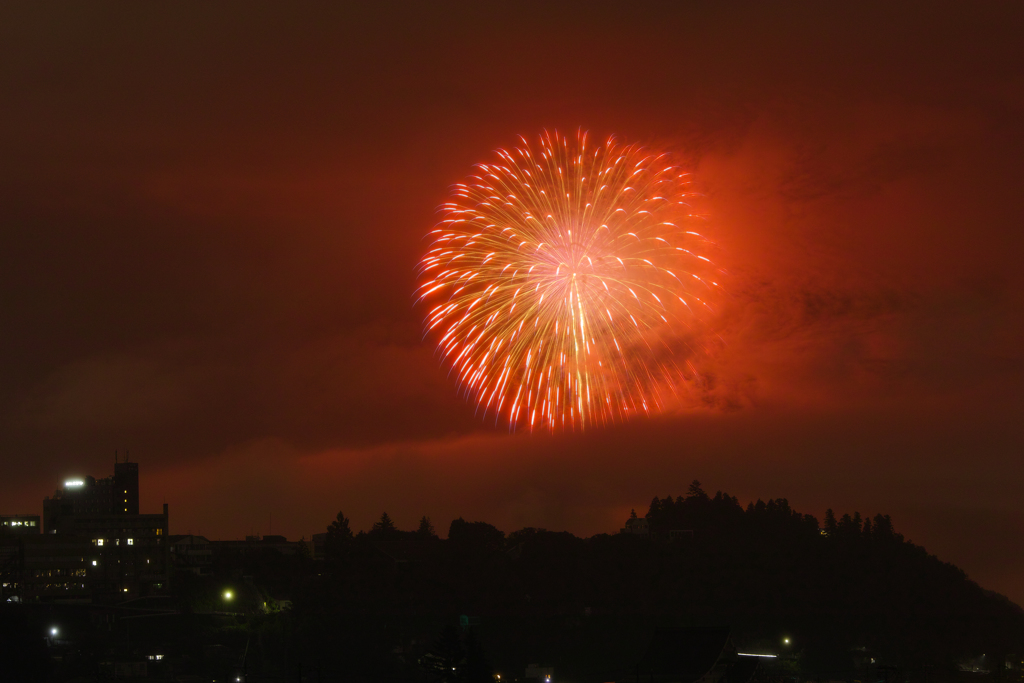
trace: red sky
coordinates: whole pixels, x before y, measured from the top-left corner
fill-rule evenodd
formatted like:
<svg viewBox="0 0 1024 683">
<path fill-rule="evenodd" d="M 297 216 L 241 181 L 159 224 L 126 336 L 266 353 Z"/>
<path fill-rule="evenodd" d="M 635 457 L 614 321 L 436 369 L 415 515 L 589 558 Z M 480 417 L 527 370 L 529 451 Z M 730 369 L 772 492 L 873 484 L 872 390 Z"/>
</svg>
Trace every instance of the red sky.
<svg viewBox="0 0 1024 683">
<path fill-rule="evenodd" d="M 799 511 L 891 513 L 899 530 L 980 582 L 1024 604 L 1023 420 L 1024 178 L 1024 13 L 1018 4 L 731 4 L 645 3 L 337 6 L 233 5 L 3 5 L 0 16 L 0 511 L 35 512 L 66 474 L 109 474 L 114 449 L 128 449 L 141 466 L 143 510 L 171 504 L 172 531 L 225 539 L 272 530 L 296 537 L 321 531 L 339 509 L 364 529 L 385 509 L 407 529 L 426 513 L 443 532 L 453 517 L 490 521 L 508 532 L 527 524 L 588 534 L 616 530 L 631 507 L 642 513 L 653 496 L 681 495 L 693 478 L 746 500 L 786 496 Z M 709 406 L 581 434 L 510 436 L 476 420 L 421 339 L 412 270 L 448 188 L 497 148 L 547 127 L 607 134 L 676 151 L 694 171 L 729 278 L 719 326 L 725 347 L 703 371 L 714 380 Z"/>
</svg>

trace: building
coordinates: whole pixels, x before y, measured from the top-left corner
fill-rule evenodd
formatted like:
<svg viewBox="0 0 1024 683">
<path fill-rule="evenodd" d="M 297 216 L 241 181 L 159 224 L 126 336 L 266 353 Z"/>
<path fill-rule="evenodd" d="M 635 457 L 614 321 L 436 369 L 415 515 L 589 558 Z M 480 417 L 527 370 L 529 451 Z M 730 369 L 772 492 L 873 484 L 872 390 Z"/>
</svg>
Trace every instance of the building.
<svg viewBox="0 0 1024 683">
<path fill-rule="evenodd" d="M 21 515 L 0 518 L 0 530 L 4 519 L 23 524 L 6 528 L 18 533 L 0 533 L 0 587 L 4 595 L 24 600 L 60 598 L 103 600 L 140 596 L 164 592 L 168 587 L 170 567 L 168 506 L 164 503 L 162 513 L 139 514 L 138 464 L 124 460 L 115 463 L 114 474 L 98 480 L 90 476 L 67 479 L 54 495 L 43 500 L 42 534 L 38 533 L 40 517 Z M 26 535 L 25 528 L 36 530 L 33 535 Z"/>
<path fill-rule="evenodd" d="M 40 515 L 18 514 L 12 515 L 0 515 L 0 535 L 37 535 L 41 533 Z"/>
<path fill-rule="evenodd" d="M 638 517 L 634 516 L 626 520 L 624 528 L 620 529 L 620 533 L 648 536 L 650 535 L 650 528 L 646 517 Z"/>
<path fill-rule="evenodd" d="M 316 560 L 325 560 L 326 556 L 325 549 L 326 545 L 327 533 L 318 533 L 311 536 L 312 552 L 312 557 Z"/>
<path fill-rule="evenodd" d="M 90 476 L 69 479 L 50 497 L 43 500 L 43 520 L 45 533 L 58 533 L 63 522 L 70 518 L 88 514 L 101 515 L 139 515 L 139 503 L 138 464 L 133 462 L 115 462 L 113 475 L 98 480 Z"/>
<path fill-rule="evenodd" d="M 175 572 L 185 572 L 200 575 L 207 575 L 211 573 L 213 551 L 210 541 L 204 537 L 189 534 L 170 536 L 168 542 L 172 565 Z"/>
<path fill-rule="evenodd" d="M 88 599 L 92 593 L 91 582 L 98 576 L 101 558 L 87 538 L 66 535 L 50 536 L 37 534 L 0 537 L 0 595 L 5 599 L 16 595 L 21 600 L 36 598 L 63 600 L 77 600 Z"/>
<path fill-rule="evenodd" d="M 537 664 L 529 664 L 525 670 L 524 678 L 528 680 L 534 680 L 540 683 L 551 683 L 555 668 L 546 666 L 540 666 Z"/>
<path fill-rule="evenodd" d="M 244 540 L 228 540 L 210 541 L 213 556 L 220 555 L 258 553 L 268 551 L 273 551 L 288 556 L 309 551 L 309 544 L 306 540 L 288 541 L 285 536 L 275 535 L 247 535 Z"/>
<path fill-rule="evenodd" d="M 79 515 L 63 522 L 56 536 L 72 536 L 89 539 L 99 557 L 99 570 L 93 577 L 92 590 L 97 595 L 128 594 L 133 596 L 164 592 L 169 580 L 170 562 L 168 542 L 169 522 L 168 506 L 164 503 L 162 514 Z"/>
</svg>

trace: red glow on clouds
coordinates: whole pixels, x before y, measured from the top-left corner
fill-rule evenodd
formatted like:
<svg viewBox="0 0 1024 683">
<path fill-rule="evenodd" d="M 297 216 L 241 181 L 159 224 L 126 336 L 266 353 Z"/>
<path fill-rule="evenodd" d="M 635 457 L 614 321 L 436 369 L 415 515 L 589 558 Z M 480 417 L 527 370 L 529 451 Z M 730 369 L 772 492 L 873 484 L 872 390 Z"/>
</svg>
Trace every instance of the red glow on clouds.
<svg viewBox="0 0 1024 683">
<path fill-rule="evenodd" d="M 229 538 L 272 529 L 294 537 L 319 532 L 340 508 L 362 529 L 385 509 L 405 528 L 427 513 L 442 532 L 455 516 L 488 520 L 507 530 L 529 524 L 586 534 L 615 530 L 632 507 L 642 513 L 652 496 L 679 495 L 694 477 L 745 499 L 786 495 L 795 508 L 821 515 L 826 508 L 890 513 L 909 536 L 988 586 L 1024 601 L 1020 559 L 1001 553 L 1024 542 L 1020 463 L 1024 281 L 1018 260 L 1023 251 L 1021 21 L 996 7 L 934 8 L 926 31 L 911 8 L 666 6 L 649 14 L 626 5 L 545 8 L 544 17 L 481 7 L 453 17 L 415 4 L 396 14 L 348 5 L 302 15 L 211 10 L 203 33 L 188 12 L 158 18 L 145 8 L 115 17 L 87 7 L 68 22 L 31 6 L 4 9 L 0 40 L 9 68 L 0 74 L 1 203 L 5 209 L 0 245 L 0 451 L 5 455 L 0 497 L 8 511 L 34 511 L 66 474 L 108 473 L 113 450 L 128 448 L 140 463 L 145 511 L 170 503 L 172 529 Z M 439 367 L 410 296 L 438 202 L 482 157 L 520 131 L 582 128 L 671 151 L 693 172 L 716 240 L 727 246 L 729 281 L 715 322 L 722 342 L 701 366 L 701 384 L 655 418 L 573 434 L 510 435 L 482 424 Z M 493 45 L 516 45 L 531 35 L 531 51 L 479 50 L 481 21 Z"/>
</svg>

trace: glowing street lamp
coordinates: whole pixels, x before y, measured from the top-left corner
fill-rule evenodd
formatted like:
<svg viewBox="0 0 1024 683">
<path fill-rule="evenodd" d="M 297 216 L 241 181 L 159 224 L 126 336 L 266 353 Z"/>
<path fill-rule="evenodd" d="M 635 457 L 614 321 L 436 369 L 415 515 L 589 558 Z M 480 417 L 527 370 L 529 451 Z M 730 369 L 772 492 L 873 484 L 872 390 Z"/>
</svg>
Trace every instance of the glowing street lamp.
<svg viewBox="0 0 1024 683">
<path fill-rule="evenodd" d="M 53 626 L 50 630 L 50 635 L 54 637 L 58 636 L 58 628 L 54 627 Z"/>
<path fill-rule="evenodd" d="M 223 594 L 223 598 L 228 601 L 232 600 L 233 598 L 233 592 L 230 590 L 225 590 Z"/>
</svg>

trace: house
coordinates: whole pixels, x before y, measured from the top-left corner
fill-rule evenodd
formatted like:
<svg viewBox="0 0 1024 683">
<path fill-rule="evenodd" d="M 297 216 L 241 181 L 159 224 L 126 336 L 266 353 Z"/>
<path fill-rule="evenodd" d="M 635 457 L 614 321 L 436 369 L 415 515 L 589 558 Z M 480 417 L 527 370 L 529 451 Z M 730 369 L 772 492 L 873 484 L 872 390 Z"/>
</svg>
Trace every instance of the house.
<svg viewBox="0 0 1024 683">
<path fill-rule="evenodd" d="M 650 530 L 648 520 L 644 517 L 634 517 L 627 519 L 624 528 L 620 529 L 620 533 L 627 534 L 631 534 L 645 536 L 650 536 Z"/>
</svg>

